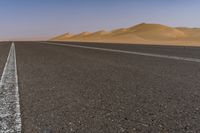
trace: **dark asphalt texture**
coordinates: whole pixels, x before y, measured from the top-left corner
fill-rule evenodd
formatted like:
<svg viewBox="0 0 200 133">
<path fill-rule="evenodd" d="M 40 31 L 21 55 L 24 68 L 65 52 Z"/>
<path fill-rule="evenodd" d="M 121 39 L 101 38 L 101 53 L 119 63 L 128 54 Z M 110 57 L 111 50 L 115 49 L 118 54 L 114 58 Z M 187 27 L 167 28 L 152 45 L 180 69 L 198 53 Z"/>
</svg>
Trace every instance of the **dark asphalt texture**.
<svg viewBox="0 0 200 133">
<path fill-rule="evenodd" d="M 190 46 L 168 46 L 162 45 L 164 46 L 158 45 L 150 45 L 134 44 L 136 45 L 130 44 L 126 44 L 102 43 L 86 43 L 80 42 L 82 43 L 72 42 L 54 42 L 57 43 L 68 44 L 81 45 L 93 47 L 104 48 L 111 49 L 115 49 L 128 51 L 141 52 L 157 54 L 165 55 L 178 56 L 183 57 L 196 58 L 200 58 L 200 47 Z"/>
<path fill-rule="evenodd" d="M 47 132 L 58 133 L 196 133 L 200 132 L 200 63 L 181 61 L 159 58 L 118 53 L 61 46 L 42 44 L 38 42 L 16 42 L 16 48 L 21 107 L 23 130 L 24 133 L 43 133 Z M 165 54 L 174 54 L 179 55 L 200 57 L 200 48 L 188 48 L 187 52 L 182 49 L 160 47 L 159 48 Z M 159 51 L 158 48 L 141 46 L 115 46 L 110 44 L 109 47 L 134 50 L 134 47 L 149 52 Z"/>
<path fill-rule="evenodd" d="M 0 42 L 0 80 L 6 63 L 10 48 L 10 44 L 12 43 L 8 42 Z"/>
</svg>

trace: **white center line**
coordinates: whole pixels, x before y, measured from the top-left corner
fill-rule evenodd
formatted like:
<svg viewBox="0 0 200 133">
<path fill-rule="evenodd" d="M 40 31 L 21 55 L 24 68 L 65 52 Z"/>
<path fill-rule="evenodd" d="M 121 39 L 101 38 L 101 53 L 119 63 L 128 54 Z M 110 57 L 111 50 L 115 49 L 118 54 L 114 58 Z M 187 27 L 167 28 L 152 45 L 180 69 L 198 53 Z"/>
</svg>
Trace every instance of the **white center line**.
<svg viewBox="0 0 200 133">
<path fill-rule="evenodd" d="M 61 43 L 45 42 L 39 42 L 42 43 L 57 45 L 66 46 L 70 47 L 79 48 L 89 49 L 98 50 L 111 52 L 122 53 L 127 54 L 131 54 L 143 56 L 153 57 L 162 58 L 168 59 L 179 60 L 193 62 L 200 63 L 200 59 L 196 58 L 182 57 L 176 56 L 164 55 L 151 53 L 139 52 L 132 51 L 120 50 L 114 49 L 100 48 L 96 47 L 84 46 L 79 45 L 65 44 Z"/>
<path fill-rule="evenodd" d="M 10 49 L 10 50 L 4 70 L 1 78 L 0 87 L 0 133 L 21 133 L 21 119 L 20 108 L 19 99 L 18 80 L 17 74 L 16 57 L 15 46 L 13 42 Z"/>
</svg>

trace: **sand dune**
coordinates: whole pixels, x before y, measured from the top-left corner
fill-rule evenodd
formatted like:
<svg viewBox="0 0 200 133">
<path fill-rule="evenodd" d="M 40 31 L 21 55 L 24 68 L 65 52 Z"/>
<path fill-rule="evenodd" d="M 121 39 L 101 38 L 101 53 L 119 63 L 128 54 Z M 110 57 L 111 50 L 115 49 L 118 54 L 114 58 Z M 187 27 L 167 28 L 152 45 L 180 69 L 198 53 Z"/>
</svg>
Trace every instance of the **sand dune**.
<svg viewBox="0 0 200 133">
<path fill-rule="evenodd" d="M 109 36 L 110 32 L 104 31 L 106 30 L 100 30 L 102 31 L 98 31 L 91 34 L 87 35 L 85 39 L 93 41 L 100 40 L 102 40 Z"/>
<path fill-rule="evenodd" d="M 131 33 L 132 33 L 143 38 L 149 39 L 152 40 L 173 39 L 179 38 L 181 37 L 185 37 L 186 35 L 185 33 L 177 29 L 175 29 L 171 27 L 166 26 L 157 24 L 141 24 L 137 25 L 128 29 L 128 32 Z"/>
<path fill-rule="evenodd" d="M 189 38 L 193 38 L 200 39 L 200 28 L 176 28 L 179 30 L 183 32 L 188 35 Z"/>
<path fill-rule="evenodd" d="M 82 32 L 82 33 L 75 35 L 70 38 L 67 39 L 69 40 L 82 40 L 87 36 L 91 34 L 90 32 Z"/>
<path fill-rule="evenodd" d="M 66 33 L 64 34 L 63 34 L 49 40 L 55 41 L 53 40 L 60 40 L 61 41 L 66 40 L 74 36 L 72 35 L 74 34 Z"/>
<path fill-rule="evenodd" d="M 200 44 L 200 29 L 198 28 L 175 28 L 163 25 L 157 24 L 151 24 L 141 23 L 143 24 L 138 24 L 138 25 L 127 28 L 116 29 L 111 31 L 107 31 L 103 30 L 92 33 L 88 32 L 84 32 L 76 35 L 73 35 L 68 33 L 51 39 L 53 41 L 74 41 L 93 42 L 103 42 L 124 43 L 128 43 L 149 44 L 179 44 L 186 45 L 190 44 L 192 45 L 196 45 Z"/>
</svg>

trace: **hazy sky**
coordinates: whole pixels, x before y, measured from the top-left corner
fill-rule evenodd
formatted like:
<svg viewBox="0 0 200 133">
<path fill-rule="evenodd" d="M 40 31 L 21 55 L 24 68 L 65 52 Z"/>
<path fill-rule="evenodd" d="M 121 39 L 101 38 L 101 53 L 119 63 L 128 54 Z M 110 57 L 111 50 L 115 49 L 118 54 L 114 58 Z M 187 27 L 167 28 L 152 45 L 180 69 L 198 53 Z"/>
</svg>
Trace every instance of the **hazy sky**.
<svg viewBox="0 0 200 133">
<path fill-rule="evenodd" d="M 61 34 L 67 32 L 77 33 L 83 31 L 95 31 L 101 29 L 111 29 L 123 27 L 127 27 L 143 22 L 152 23 L 156 23 L 165 24 L 171 26 L 179 26 L 200 27 L 200 0 L 0 0 L 0 40 L 4 40 L 38 38 L 46 38 Z"/>
</svg>

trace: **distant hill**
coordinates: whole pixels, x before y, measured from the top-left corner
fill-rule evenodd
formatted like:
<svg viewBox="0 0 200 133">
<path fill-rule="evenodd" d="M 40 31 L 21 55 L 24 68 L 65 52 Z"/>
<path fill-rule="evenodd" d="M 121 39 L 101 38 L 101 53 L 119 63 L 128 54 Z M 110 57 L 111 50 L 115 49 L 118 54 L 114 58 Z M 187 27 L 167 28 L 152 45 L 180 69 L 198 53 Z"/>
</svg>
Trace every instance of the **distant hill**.
<svg viewBox="0 0 200 133">
<path fill-rule="evenodd" d="M 72 37 L 73 35 L 69 33 L 65 33 L 65 34 L 60 35 L 51 39 L 49 39 L 53 41 L 54 40 L 58 40 L 63 41 L 68 39 Z"/>
<path fill-rule="evenodd" d="M 149 24 L 143 23 L 127 28 L 116 29 L 111 31 L 107 31 L 103 30 L 92 33 L 88 32 L 84 32 L 76 35 L 73 35 L 68 33 L 51 39 L 51 41 L 68 41 L 89 42 L 103 42 L 124 43 L 132 43 L 153 44 L 200 44 L 200 29 L 198 28 L 175 28 L 159 24 Z"/>
</svg>

